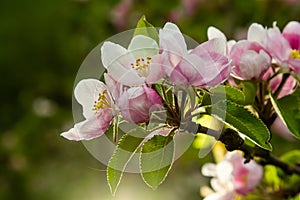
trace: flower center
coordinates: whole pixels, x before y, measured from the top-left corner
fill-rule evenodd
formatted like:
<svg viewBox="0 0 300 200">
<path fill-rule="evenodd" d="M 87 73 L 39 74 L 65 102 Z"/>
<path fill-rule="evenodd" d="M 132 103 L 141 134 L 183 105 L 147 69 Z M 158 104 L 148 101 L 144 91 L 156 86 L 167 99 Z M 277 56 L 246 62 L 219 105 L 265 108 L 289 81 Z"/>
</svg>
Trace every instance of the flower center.
<svg viewBox="0 0 300 200">
<path fill-rule="evenodd" d="M 133 63 L 131 63 L 131 68 L 135 69 L 140 76 L 147 77 L 148 75 L 148 66 L 149 66 L 151 61 L 151 57 L 147 57 L 146 59 L 142 58 L 137 58 L 135 64 Z"/>
<path fill-rule="evenodd" d="M 112 107 L 111 106 L 110 102 L 108 98 L 108 95 L 107 90 L 103 90 L 103 92 L 101 93 L 99 93 L 98 98 L 94 103 L 93 110 L 95 111 L 95 115 L 100 109 L 108 108 Z"/>
<path fill-rule="evenodd" d="M 290 52 L 290 58 L 295 59 L 299 59 L 300 61 L 300 52 L 298 50 L 294 49 Z"/>
</svg>

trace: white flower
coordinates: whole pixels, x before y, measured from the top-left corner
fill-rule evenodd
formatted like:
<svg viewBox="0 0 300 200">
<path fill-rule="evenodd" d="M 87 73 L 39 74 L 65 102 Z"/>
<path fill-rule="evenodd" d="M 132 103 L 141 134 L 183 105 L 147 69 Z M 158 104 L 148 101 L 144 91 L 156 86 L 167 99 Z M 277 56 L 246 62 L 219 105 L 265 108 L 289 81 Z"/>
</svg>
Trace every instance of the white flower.
<svg viewBox="0 0 300 200">
<path fill-rule="evenodd" d="M 135 35 L 132 39 L 127 49 L 117 44 L 110 42 L 105 42 L 101 48 L 101 56 L 102 62 L 104 66 L 109 72 L 113 79 L 124 85 L 131 86 L 138 86 L 144 84 L 145 82 L 149 84 L 155 83 L 158 80 L 164 76 L 163 70 L 161 68 L 161 56 L 159 53 L 159 48 L 157 42 L 151 38 L 141 35 Z"/>
<path fill-rule="evenodd" d="M 75 124 L 73 128 L 63 133 L 60 135 L 68 139 L 77 141 L 82 140 L 89 140 L 101 136 L 108 128 L 114 116 L 114 106 L 112 98 L 106 85 L 103 83 L 95 79 L 84 79 L 78 83 L 74 91 L 75 97 L 79 104 L 81 104 L 83 109 L 83 115 L 86 120 Z"/>
</svg>

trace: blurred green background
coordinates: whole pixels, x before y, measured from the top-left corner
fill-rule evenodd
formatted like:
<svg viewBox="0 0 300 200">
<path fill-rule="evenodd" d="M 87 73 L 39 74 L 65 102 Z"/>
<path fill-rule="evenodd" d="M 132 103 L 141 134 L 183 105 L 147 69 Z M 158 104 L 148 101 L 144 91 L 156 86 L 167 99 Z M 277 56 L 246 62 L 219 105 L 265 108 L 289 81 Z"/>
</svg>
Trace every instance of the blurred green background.
<svg viewBox="0 0 300 200">
<path fill-rule="evenodd" d="M 227 0 L 177 0 L 173 1 L 163 0 L 112 0 L 99 1 L 93 0 L 0 0 L 0 76 L 0 97 L 0 199 L 7 200 L 15 199 L 34 200 L 62 199 L 67 200 L 120 199 L 124 200 L 151 199 L 201 199 L 199 192 L 200 185 L 206 183 L 207 179 L 202 178 L 200 174 L 201 163 L 212 160 L 211 155 L 201 160 L 197 157 L 198 151 L 192 148 L 181 158 L 177 161 L 165 183 L 154 192 L 146 186 L 138 175 L 126 174 L 115 198 L 110 197 L 104 171 L 105 167 L 91 156 L 80 142 L 69 142 L 58 135 L 72 126 L 72 96 L 73 82 L 81 63 L 87 55 L 94 47 L 107 38 L 123 30 L 133 28 L 140 17 L 144 14 L 151 23 L 158 27 L 162 27 L 165 22 L 170 21 L 176 22 L 183 32 L 200 42 L 206 40 L 206 30 L 211 24 L 221 29 L 230 38 L 243 38 L 249 25 L 253 22 L 258 22 L 270 27 L 273 21 L 277 21 L 278 26 L 282 28 L 289 20 L 300 20 L 300 5 L 297 0 L 259 0 L 255 1 Z M 275 149 L 275 153 L 280 154 L 290 146 L 282 145 L 279 151 Z M 283 140 L 275 136 L 274 142 Z"/>
</svg>

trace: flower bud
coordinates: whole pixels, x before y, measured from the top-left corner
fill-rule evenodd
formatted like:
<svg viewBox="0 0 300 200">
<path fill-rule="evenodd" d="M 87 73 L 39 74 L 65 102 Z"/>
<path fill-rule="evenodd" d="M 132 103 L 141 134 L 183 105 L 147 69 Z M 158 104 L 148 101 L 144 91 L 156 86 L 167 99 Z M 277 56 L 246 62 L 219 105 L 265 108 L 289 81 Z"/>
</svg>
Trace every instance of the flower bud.
<svg viewBox="0 0 300 200">
<path fill-rule="evenodd" d="M 238 78 L 245 80 L 256 80 L 262 77 L 262 76 L 266 70 L 270 67 L 271 63 L 271 58 L 259 44 L 255 42 L 244 41 L 240 41 L 233 46 L 230 53 L 230 56 L 232 60 L 232 63 L 235 67 L 232 72 L 232 75 Z"/>
<path fill-rule="evenodd" d="M 156 91 L 144 85 L 145 86 L 139 87 L 133 87 L 124 92 L 120 98 L 118 102 L 118 106 L 122 115 L 123 118 L 129 122 L 137 124 L 142 123 L 149 121 L 151 113 L 155 110 L 160 109 L 162 105 L 162 101 L 160 96 L 156 93 Z"/>
</svg>

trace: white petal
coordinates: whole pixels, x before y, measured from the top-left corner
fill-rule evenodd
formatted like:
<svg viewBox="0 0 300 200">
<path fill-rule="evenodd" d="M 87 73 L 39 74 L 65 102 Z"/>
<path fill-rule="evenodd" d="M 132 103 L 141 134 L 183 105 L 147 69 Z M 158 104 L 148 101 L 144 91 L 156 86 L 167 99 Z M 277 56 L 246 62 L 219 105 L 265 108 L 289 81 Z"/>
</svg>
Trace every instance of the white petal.
<svg viewBox="0 0 300 200">
<path fill-rule="evenodd" d="M 180 61 L 181 57 L 187 54 L 187 46 L 183 36 L 181 32 L 177 26 L 175 24 L 171 23 L 166 23 L 164 27 L 159 32 L 160 44 L 160 48 L 161 48 L 163 52 L 167 52 L 167 53 L 171 59 L 170 61 L 173 66 L 174 66 Z"/>
<path fill-rule="evenodd" d="M 94 105 L 94 101 L 97 100 L 99 93 L 100 95 L 103 91 L 103 90 L 107 89 L 106 85 L 98 80 L 94 79 L 84 79 L 80 81 L 75 88 L 74 93 L 76 100 L 82 105 L 83 109 L 83 114 L 85 118 L 88 118 L 94 115 L 94 111 L 92 110 Z"/>
<path fill-rule="evenodd" d="M 137 86 L 143 84 L 145 81 L 145 77 L 142 77 L 138 75 L 136 69 L 125 69 L 119 65 L 111 65 L 110 70 L 111 71 L 109 71 L 112 77 L 120 83 L 127 86 Z"/>
<path fill-rule="evenodd" d="M 232 163 L 228 162 L 230 161 L 224 160 L 219 163 L 218 164 L 216 168 L 217 174 L 218 179 L 223 183 L 226 183 L 231 182 L 232 178 L 233 167 Z"/>
<path fill-rule="evenodd" d="M 227 39 L 225 35 L 225 34 L 215 27 L 211 26 L 210 26 L 207 31 L 207 35 L 209 40 L 213 39 L 214 38 L 221 38 L 226 41 L 227 41 Z"/>
<path fill-rule="evenodd" d="M 231 50 L 233 45 L 235 45 L 237 42 L 234 40 L 229 40 L 227 43 L 227 49 L 228 55 Z"/>
<path fill-rule="evenodd" d="M 81 125 L 78 127 L 78 131 L 80 135 L 82 141 L 83 140 L 88 140 L 101 136 L 106 130 L 103 129 L 103 127 L 101 127 L 101 123 L 98 121 L 102 119 L 100 119 L 96 118 L 98 117 L 94 115 L 94 116 L 87 120 L 83 121 Z"/>
<path fill-rule="evenodd" d="M 204 164 L 201 170 L 201 173 L 205 176 L 211 177 L 215 177 L 217 176 L 216 169 L 216 164 L 211 163 L 207 163 L 205 164 Z"/>
<path fill-rule="evenodd" d="M 142 58 L 151 57 L 159 52 L 159 48 L 157 42 L 153 39 L 149 37 L 147 37 L 143 35 L 137 35 L 133 37 L 128 47 L 128 52 L 133 55 L 134 58 Z"/>
<path fill-rule="evenodd" d="M 261 25 L 257 23 L 252 23 L 248 30 L 247 37 L 247 38 L 249 41 L 253 41 L 257 42 L 261 44 L 263 44 L 266 37 L 266 29 Z"/>
<path fill-rule="evenodd" d="M 127 54 L 127 50 L 123 47 L 118 44 L 113 43 L 108 41 L 109 42 L 104 42 L 101 48 L 101 56 L 102 62 L 105 68 L 109 68 L 108 67 L 122 56 Z"/>
<path fill-rule="evenodd" d="M 81 139 L 80 134 L 79 136 L 78 130 L 73 127 L 74 128 L 72 128 L 69 130 L 60 134 L 61 136 L 69 140 L 80 141 Z"/>
</svg>

